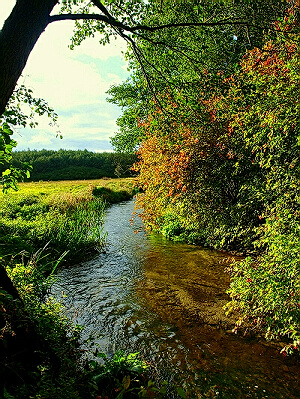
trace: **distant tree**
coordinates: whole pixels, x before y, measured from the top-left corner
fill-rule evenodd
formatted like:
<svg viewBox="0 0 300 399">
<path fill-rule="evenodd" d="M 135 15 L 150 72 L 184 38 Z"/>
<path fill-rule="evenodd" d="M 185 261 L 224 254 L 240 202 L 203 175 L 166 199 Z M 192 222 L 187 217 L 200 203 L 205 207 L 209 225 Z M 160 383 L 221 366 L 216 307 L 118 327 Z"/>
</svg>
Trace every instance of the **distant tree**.
<svg viewBox="0 0 300 399">
<path fill-rule="evenodd" d="M 20 171 L 25 164 L 31 164 L 32 171 L 28 179 L 33 181 L 46 180 L 67 180 L 90 179 L 98 179 L 104 177 L 115 177 L 113 176 L 124 177 L 131 176 L 133 172 L 131 170 L 136 158 L 133 154 L 119 153 L 96 153 L 86 150 L 69 150 L 61 149 L 57 151 L 51 150 L 36 150 L 32 151 L 28 150 L 18 151 L 12 153 L 12 159 L 11 163 L 13 168 Z"/>
</svg>

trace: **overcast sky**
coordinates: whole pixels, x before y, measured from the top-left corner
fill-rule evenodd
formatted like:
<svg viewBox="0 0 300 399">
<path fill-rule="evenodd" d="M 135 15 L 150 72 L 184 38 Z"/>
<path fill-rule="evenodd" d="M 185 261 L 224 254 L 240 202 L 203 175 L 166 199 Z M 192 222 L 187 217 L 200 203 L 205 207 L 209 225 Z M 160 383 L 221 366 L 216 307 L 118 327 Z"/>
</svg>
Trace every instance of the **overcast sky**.
<svg viewBox="0 0 300 399">
<path fill-rule="evenodd" d="M 97 38 L 87 40 L 73 51 L 68 48 L 72 34 L 74 22 L 68 21 L 62 21 L 50 24 L 40 38 L 30 56 L 19 83 L 31 88 L 34 92 L 34 96 L 44 98 L 59 116 L 58 123 L 63 139 L 56 138 L 56 129 L 50 127 L 48 118 L 36 117 L 40 125 L 34 129 L 18 129 L 15 136 L 18 143 L 17 149 L 74 149 L 85 149 L 96 152 L 109 151 L 113 150 L 108 140 L 117 129 L 115 122 L 120 113 L 120 109 L 116 106 L 106 102 L 106 92 L 112 84 L 120 83 L 128 77 L 129 73 L 121 52 L 126 47 L 122 40 L 114 41 L 109 45 L 102 46 L 98 43 Z M 0 28 L 13 7 L 15 0 L 0 0 Z"/>
</svg>

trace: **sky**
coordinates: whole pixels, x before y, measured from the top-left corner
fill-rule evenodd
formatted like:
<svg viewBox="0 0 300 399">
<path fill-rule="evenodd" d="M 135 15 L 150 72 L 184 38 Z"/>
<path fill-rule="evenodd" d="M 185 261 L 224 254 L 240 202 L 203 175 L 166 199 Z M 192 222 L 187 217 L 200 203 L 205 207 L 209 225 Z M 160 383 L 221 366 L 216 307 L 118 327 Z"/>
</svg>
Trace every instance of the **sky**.
<svg viewBox="0 0 300 399">
<path fill-rule="evenodd" d="M 18 84 L 23 84 L 32 89 L 34 97 L 44 98 L 58 115 L 58 123 L 63 139 L 56 138 L 57 128 L 49 126 L 49 118 L 37 116 L 38 127 L 33 129 L 27 128 L 20 128 L 15 131 L 14 138 L 18 143 L 17 150 L 50 149 L 57 150 L 61 148 L 73 150 L 84 149 L 96 152 L 113 151 L 109 139 L 117 131 L 116 120 L 121 113 L 120 108 L 113 104 L 106 102 L 107 92 L 111 85 L 120 83 L 128 77 L 127 65 L 122 55 L 122 51 L 126 49 L 125 43 L 120 39 L 105 46 L 100 45 L 96 37 L 87 40 L 73 50 L 68 49 L 74 26 L 73 21 L 59 21 L 49 25 L 41 36 L 30 56 Z M 0 28 L 15 4 L 15 0 L 0 0 Z"/>
</svg>

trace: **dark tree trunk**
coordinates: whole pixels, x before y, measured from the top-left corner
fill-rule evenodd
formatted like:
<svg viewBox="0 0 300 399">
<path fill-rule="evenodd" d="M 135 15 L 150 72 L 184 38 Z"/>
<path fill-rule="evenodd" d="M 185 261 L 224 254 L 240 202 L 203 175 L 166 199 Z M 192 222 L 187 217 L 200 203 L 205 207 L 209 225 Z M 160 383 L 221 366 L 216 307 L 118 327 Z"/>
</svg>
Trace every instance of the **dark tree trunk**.
<svg viewBox="0 0 300 399">
<path fill-rule="evenodd" d="M 4 290 L 15 299 L 20 299 L 18 292 L 14 286 L 12 282 L 8 276 L 5 269 L 1 264 L 0 267 L 0 290 Z M 1 322 L 0 324 L 0 329 L 1 327 Z"/>
<path fill-rule="evenodd" d="M 52 10 L 59 0 L 17 0 L 15 6 L 0 32 L 0 116 L 2 115 L 28 59 L 31 52 L 40 36 L 47 26 L 49 22 L 49 17 Z M 6 291 L 15 298 L 18 298 L 18 294 L 6 273 L 5 269 L 0 266 L 0 287 Z"/>
<path fill-rule="evenodd" d="M 3 28 L 0 32 L 0 115 L 2 115 L 19 78 L 25 66 L 29 56 L 38 39 L 49 23 L 49 17 L 52 10 L 59 0 L 18 0 L 10 15 L 5 22 Z"/>
<path fill-rule="evenodd" d="M 0 116 L 2 115 L 21 75 L 30 54 L 40 36 L 49 23 L 50 13 L 59 0 L 17 0 L 15 5 L 10 15 L 5 22 L 0 34 Z M 23 364 L 38 364 L 39 348 L 41 343 L 35 327 L 27 314 L 22 301 L 17 290 L 14 286 L 4 267 L 0 264 L 0 291 L 4 290 L 12 297 L 13 301 L 3 302 L 5 295 L 0 295 L 0 329 L 1 333 L 0 342 L 0 397 L 3 397 L 5 384 L 10 382 L 10 379 L 16 379 L 17 373 L 11 373 L 10 370 L 14 370 L 15 365 L 19 362 Z M 6 323 L 10 323 L 13 334 L 5 330 Z"/>
</svg>

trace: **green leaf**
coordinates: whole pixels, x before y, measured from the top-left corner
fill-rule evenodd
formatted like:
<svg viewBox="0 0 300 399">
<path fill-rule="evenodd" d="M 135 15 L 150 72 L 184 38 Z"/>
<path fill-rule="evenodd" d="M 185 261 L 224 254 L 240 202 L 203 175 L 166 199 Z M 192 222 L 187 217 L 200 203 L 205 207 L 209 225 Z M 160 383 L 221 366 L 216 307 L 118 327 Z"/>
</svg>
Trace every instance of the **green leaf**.
<svg viewBox="0 0 300 399">
<path fill-rule="evenodd" d="M 131 381 L 130 376 L 128 375 L 124 377 L 122 381 L 122 385 L 125 390 L 127 390 L 129 388 Z"/>
<path fill-rule="evenodd" d="M 6 170 L 2 172 L 2 176 L 7 176 L 11 174 L 11 169 L 6 169 Z"/>
<path fill-rule="evenodd" d="M 4 123 L 2 126 L 2 131 L 7 134 L 10 135 L 14 134 L 13 133 L 12 129 L 11 129 L 7 123 Z"/>
<path fill-rule="evenodd" d="M 176 389 L 177 393 L 181 398 L 186 399 L 187 399 L 187 395 L 183 388 L 181 387 L 177 387 Z"/>
</svg>

